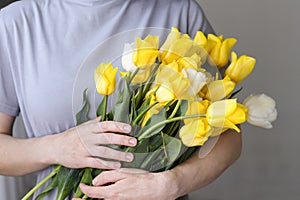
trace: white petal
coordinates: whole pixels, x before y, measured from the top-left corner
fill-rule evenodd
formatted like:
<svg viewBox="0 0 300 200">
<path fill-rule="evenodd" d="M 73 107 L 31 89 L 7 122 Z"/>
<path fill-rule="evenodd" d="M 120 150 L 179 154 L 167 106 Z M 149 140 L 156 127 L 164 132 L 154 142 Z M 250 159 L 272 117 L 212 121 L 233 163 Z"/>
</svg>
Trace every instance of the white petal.
<svg viewBox="0 0 300 200">
<path fill-rule="evenodd" d="M 122 57 L 122 64 L 124 69 L 129 72 L 134 72 L 137 68 L 134 64 L 132 59 L 133 55 L 134 49 L 132 45 L 133 44 L 125 43 L 123 52 Z"/>
</svg>

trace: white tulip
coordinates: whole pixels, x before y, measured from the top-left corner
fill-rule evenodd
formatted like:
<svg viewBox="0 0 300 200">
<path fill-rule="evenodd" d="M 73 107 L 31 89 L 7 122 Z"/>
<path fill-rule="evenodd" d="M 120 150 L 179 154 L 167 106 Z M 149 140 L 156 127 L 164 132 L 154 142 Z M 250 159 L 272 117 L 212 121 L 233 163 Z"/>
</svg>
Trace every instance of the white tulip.
<svg viewBox="0 0 300 200">
<path fill-rule="evenodd" d="M 207 79 L 207 77 L 205 73 L 196 71 L 196 70 L 192 68 L 187 68 L 189 69 L 183 69 L 183 71 L 182 71 L 186 79 L 187 77 L 190 80 L 191 86 L 189 90 L 189 93 L 194 96 L 196 96 L 206 83 Z"/>
<path fill-rule="evenodd" d="M 272 126 L 271 122 L 275 121 L 277 117 L 276 102 L 270 97 L 264 94 L 259 94 L 255 95 L 251 95 L 245 99 L 243 103 L 248 109 L 248 117 L 247 121 L 251 124 L 257 126 L 265 128 L 272 128 Z"/>
<path fill-rule="evenodd" d="M 131 44 L 127 43 L 125 43 L 123 52 L 122 57 L 122 64 L 124 69 L 128 72 L 132 72 L 136 71 L 137 68 L 134 63 L 132 58 L 133 56 L 133 54 L 135 50 L 135 43 Z"/>
</svg>

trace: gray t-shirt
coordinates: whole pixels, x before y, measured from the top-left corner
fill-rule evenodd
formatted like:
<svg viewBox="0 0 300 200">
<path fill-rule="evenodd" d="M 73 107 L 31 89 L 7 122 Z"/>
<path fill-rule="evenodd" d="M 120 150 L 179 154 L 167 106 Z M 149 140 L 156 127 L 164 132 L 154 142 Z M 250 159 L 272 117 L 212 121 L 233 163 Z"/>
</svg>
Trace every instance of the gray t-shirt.
<svg viewBox="0 0 300 200">
<path fill-rule="evenodd" d="M 75 126 L 73 105 L 74 93 L 73 89 L 77 79 L 80 66 L 88 60 L 93 51 L 101 49 L 102 43 L 110 44 L 108 38 L 115 42 L 115 35 L 128 35 L 127 39 L 123 39 L 119 42 L 133 42 L 135 37 L 144 36 L 151 32 L 163 35 L 163 28 L 170 30 L 173 26 L 178 27 L 181 32 L 188 33 L 193 37 L 198 29 L 208 34 L 213 31 L 203 12 L 195 0 L 22 0 L 0 10 L 0 111 L 9 115 L 16 116 L 21 113 L 23 118 L 28 137 L 35 137 L 62 132 Z M 120 55 L 124 46 L 116 46 L 113 41 L 110 49 L 104 50 Z M 48 173 L 50 169 L 46 169 L 39 173 L 38 182 Z M 114 63 L 121 64 L 117 58 Z M 92 75 L 86 79 L 93 79 Z"/>
</svg>

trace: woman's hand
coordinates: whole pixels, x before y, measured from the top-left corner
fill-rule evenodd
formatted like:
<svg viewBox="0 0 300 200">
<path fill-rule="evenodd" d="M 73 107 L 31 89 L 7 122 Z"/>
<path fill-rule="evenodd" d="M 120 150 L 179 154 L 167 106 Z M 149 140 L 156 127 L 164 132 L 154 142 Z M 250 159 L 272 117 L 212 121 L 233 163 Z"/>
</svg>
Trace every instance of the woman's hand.
<svg viewBox="0 0 300 200">
<path fill-rule="evenodd" d="M 100 122 L 98 117 L 97 119 L 89 121 L 83 124 L 59 134 L 53 136 L 53 147 L 54 153 L 49 151 L 49 154 L 53 155 L 52 159 L 54 163 L 62 165 L 69 168 L 83 168 L 87 167 L 105 169 L 116 169 L 121 167 L 120 161 L 130 162 L 134 159 L 133 154 L 114 150 L 106 146 L 110 144 L 129 146 L 134 146 L 138 143 L 135 138 L 121 134 L 115 134 L 118 133 L 123 133 L 128 134 L 131 130 L 131 126 L 123 123 L 110 121 Z M 107 161 L 102 158 L 114 160 L 115 161 Z"/>
<path fill-rule="evenodd" d="M 89 197 L 94 198 L 102 198 L 106 200 L 131 200 L 135 199 L 152 200 L 174 200 L 176 197 L 177 185 L 173 175 L 170 171 L 167 171 L 159 173 L 151 173 L 137 169 L 131 169 L 123 168 L 119 169 L 110 171 L 104 171 L 93 180 L 93 186 L 89 186 L 84 184 L 80 184 L 80 190 L 84 193 Z M 113 183 L 106 186 L 104 185 L 110 183 Z M 80 200 L 75 198 L 72 200 Z"/>
</svg>

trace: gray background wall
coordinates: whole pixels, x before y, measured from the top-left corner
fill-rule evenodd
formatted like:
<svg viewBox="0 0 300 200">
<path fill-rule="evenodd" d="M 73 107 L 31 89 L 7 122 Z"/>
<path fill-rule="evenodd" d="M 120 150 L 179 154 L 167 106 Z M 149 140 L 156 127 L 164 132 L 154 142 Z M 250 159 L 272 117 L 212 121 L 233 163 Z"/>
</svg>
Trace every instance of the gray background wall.
<svg viewBox="0 0 300 200">
<path fill-rule="evenodd" d="M 254 199 L 261 200 L 295 200 L 300 198 L 300 161 L 299 157 L 300 149 L 299 145 L 300 137 L 299 133 L 300 123 L 299 87 L 300 67 L 299 61 L 300 57 L 300 16 L 299 12 L 300 6 L 300 1 L 295 0 L 199 0 L 213 26 L 218 33 L 223 33 L 228 36 L 236 36 L 239 40 L 236 48 L 238 52 L 252 55 L 257 58 L 257 65 L 251 76 L 245 82 L 245 86 L 241 96 L 249 93 L 264 92 L 276 98 L 279 115 L 278 119 L 271 130 L 266 130 L 243 124 L 243 152 L 238 162 L 224 173 L 216 182 L 192 194 L 193 200 L 250 200 Z"/>
<path fill-rule="evenodd" d="M 298 155 L 300 151 L 299 136 L 300 121 L 299 90 L 297 85 L 300 75 L 300 66 L 299 62 L 300 56 L 300 16 L 299 12 L 300 6 L 300 1 L 296 0 L 199 0 L 199 1 L 216 31 L 225 35 L 237 37 L 239 41 L 235 49 L 240 53 L 246 53 L 256 57 L 258 62 L 253 74 L 244 83 L 245 87 L 240 96 L 241 100 L 248 93 L 265 92 L 276 99 L 279 116 L 272 130 L 266 130 L 243 124 L 243 151 L 240 159 L 219 178 L 215 182 L 191 195 L 191 200 L 283 200 L 290 200 L 299 199 L 300 193 L 300 160 Z M 28 188 L 31 183 L 28 178 L 15 180 L 11 178 L 0 177 L 0 199 L 20 199 L 19 195 L 23 193 L 21 186 L 25 181 Z M 20 131 L 20 124 L 16 129 Z"/>
</svg>

